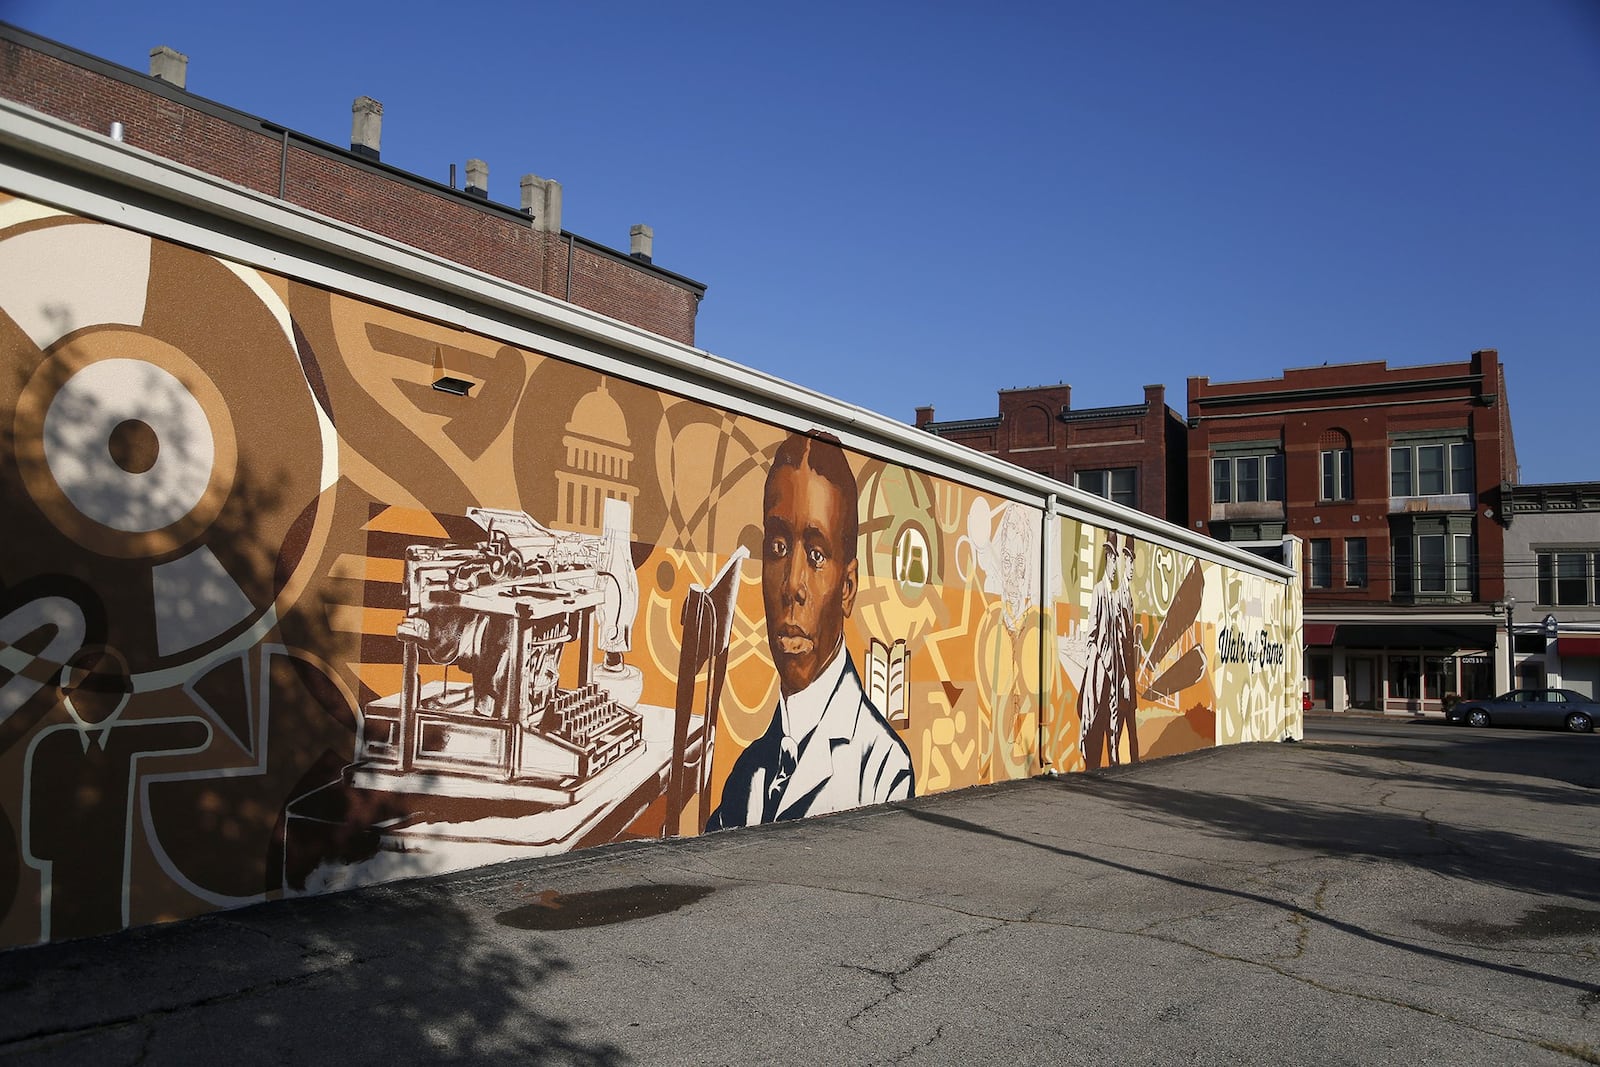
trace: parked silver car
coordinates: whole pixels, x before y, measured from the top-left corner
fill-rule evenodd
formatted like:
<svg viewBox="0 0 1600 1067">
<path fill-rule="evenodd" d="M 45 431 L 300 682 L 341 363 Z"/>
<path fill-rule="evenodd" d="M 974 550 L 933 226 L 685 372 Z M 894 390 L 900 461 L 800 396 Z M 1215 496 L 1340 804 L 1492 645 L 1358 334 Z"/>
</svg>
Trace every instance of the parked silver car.
<svg viewBox="0 0 1600 1067">
<path fill-rule="evenodd" d="M 1447 710 L 1449 723 L 1483 727 L 1493 725 L 1526 725 L 1559 726 L 1574 732 L 1590 732 L 1600 714 L 1600 702 L 1569 689 L 1518 689 L 1491 698 L 1460 701 Z"/>
</svg>

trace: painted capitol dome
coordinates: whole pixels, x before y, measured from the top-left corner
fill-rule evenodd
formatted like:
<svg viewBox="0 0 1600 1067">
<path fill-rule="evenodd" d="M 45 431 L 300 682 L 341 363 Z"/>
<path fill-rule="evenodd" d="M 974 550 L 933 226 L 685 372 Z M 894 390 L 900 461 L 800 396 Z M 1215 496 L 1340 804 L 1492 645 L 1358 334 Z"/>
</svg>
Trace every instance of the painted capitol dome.
<svg viewBox="0 0 1600 1067">
<path fill-rule="evenodd" d="M 634 455 L 624 413 L 602 379 L 598 387 L 580 398 L 566 424 L 562 441 L 565 453 L 564 465 L 555 472 L 558 484 L 557 526 L 575 531 L 596 532 L 601 531 L 605 499 L 619 499 L 632 504 L 638 490 L 630 481 Z"/>
</svg>

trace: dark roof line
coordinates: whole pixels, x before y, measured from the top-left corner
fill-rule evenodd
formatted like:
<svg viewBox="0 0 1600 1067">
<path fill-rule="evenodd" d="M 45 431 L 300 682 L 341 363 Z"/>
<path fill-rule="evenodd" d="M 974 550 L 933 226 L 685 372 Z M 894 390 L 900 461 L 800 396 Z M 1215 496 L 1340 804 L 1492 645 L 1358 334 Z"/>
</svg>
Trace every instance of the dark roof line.
<svg viewBox="0 0 1600 1067">
<path fill-rule="evenodd" d="M 1126 418 L 1148 414 L 1150 406 L 1148 402 L 1137 404 L 1074 410 L 1065 408 L 1058 414 L 1058 420 L 1064 423 L 1101 419 Z"/>
<path fill-rule="evenodd" d="M 517 208 L 475 195 L 338 146 L 199 95 L 143 73 L 36 34 L 0 20 L 0 37 L 41 53 L 139 89 L 247 130 L 254 129 L 268 137 L 287 137 L 305 149 L 361 169 L 365 169 L 427 193 L 449 198 L 483 212 L 527 225 L 532 217 Z M 560 236 L 646 273 L 653 274 L 703 295 L 707 285 L 593 240 L 562 230 Z"/>
</svg>

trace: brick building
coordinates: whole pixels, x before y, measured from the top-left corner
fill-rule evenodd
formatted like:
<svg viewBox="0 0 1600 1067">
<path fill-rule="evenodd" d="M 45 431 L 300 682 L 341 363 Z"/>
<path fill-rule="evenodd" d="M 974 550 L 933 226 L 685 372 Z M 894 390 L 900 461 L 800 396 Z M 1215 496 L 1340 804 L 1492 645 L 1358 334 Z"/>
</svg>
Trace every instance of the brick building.
<svg viewBox="0 0 1600 1067">
<path fill-rule="evenodd" d="M 488 167 L 480 160 L 467 161 L 465 188 L 457 189 L 401 170 L 381 162 L 381 104 L 362 96 L 353 103 L 351 147 L 332 145 L 195 95 L 186 89 L 188 58 L 164 46 L 151 51 L 150 74 L 140 73 L 0 23 L 0 96 L 75 125 L 120 137 L 128 144 L 457 263 L 635 325 L 677 341 L 694 344 L 697 309 L 706 286 L 653 264 L 653 234 L 648 226 L 633 226 L 627 253 L 562 230 L 560 183 L 529 174 L 520 178 L 521 206 L 513 207 L 488 199 Z"/>
<path fill-rule="evenodd" d="M 1465 362 L 1393 368 L 1380 361 L 1289 370 L 1279 379 L 1219 383 L 1195 376 L 1188 380 L 1189 525 L 1223 540 L 1250 543 L 1270 554 L 1288 533 L 1304 539 L 1306 682 L 1315 706 L 1400 711 L 1438 710 L 1444 694 L 1488 695 L 1506 688 L 1503 612 L 1507 494 L 1518 473 L 1504 374 L 1496 352 L 1486 349 Z"/>
<path fill-rule="evenodd" d="M 1512 607 L 1508 620 L 1515 635 L 1515 677 L 1519 687 L 1568 687 L 1590 696 L 1600 696 L 1600 482 L 1514 485 L 1506 497 L 1510 523 L 1505 539 L 1506 603 Z"/>
<path fill-rule="evenodd" d="M 918 407 L 915 414 L 916 427 L 1161 518 L 1181 521 L 1187 509 L 1185 473 L 1185 426 L 1182 418 L 1166 405 L 1164 385 L 1146 385 L 1142 404 L 1072 410 L 1070 384 L 1000 390 L 998 415 L 964 420 L 934 421 L 934 407 Z"/>
</svg>

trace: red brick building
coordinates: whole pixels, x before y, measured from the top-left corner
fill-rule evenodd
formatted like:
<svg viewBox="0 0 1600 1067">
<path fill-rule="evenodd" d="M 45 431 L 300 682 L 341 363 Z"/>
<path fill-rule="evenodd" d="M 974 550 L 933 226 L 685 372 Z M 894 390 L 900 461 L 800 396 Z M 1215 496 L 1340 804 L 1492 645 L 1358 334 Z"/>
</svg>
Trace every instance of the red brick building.
<svg viewBox="0 0 1600 1067">
<path fill-rule="evenodd" d="M 1316 706 L 1397 711 L 1438 710 L 1444 694 L 1486 695 L 1511 686 L 1502 666 L 1505 529 L 1505 497 L 1518 472 L 1504 373 L 1495 351 L 1485 349 L 1465 362 L 1394 368 L 1377 361 L 1291 370 L 1273 380 L 1215 383 L 1201 376 L 1188 380 L 1188 524 L 1223 540 L 1252 543 L 1269 554 L 1287 533 L 1303 539 L 1308 689 Z"/>
<path fill-rule="evenodd" d="M 353 104 L 351 148 L 337 147 L 187 92 L 187 57 L 163 47 L 151 51 L 151 74 L 140 73 L 0 23 L 0 95 L 74 125 L 117 136 L 136 147 L 452 261 L 621 320 L 684 343 L 694 344 L 697 309 L 706 286 L 653 264 L 650 227 L 634 226 L 627 254 L 561 229 L 559 184 L 530 174 L 520 178 L 523 205 L 514 208 L 488 199 L 487 166 L 468 160 L 465 189 L 429 180 L 380 162 L 381 104 L 362 96 Z"/>
<path fill-rule="evenodd" d="M 1072 410 L 1070 384 L 1001 390 L 999 394 L 999 413 L 991 417 L 935 422 L 933 407 L 916 408 L 916 427 L 1161 518 L 1181 521 L 1187 510 L 1185 471 L 1185 423 L 1165 402 L 1165 386 L 1146 385 L 1142 404 Z"/>
</svg>

